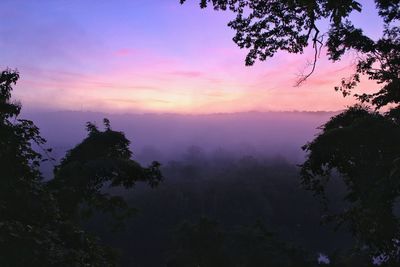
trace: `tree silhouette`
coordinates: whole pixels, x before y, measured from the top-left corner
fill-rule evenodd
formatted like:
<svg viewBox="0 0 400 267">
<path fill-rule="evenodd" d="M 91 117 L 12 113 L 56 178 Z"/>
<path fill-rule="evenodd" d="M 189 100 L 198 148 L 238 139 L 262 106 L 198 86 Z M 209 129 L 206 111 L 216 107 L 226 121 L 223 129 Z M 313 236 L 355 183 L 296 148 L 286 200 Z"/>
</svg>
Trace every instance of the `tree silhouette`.
<svg viewBox="0 0 400 267">
<path fill-rule="evenodd" d="M 322 196 L 329 180 L 330 173 L 334 170 L 340 172 L 347 187 L 345 199 L 350 205 L 340 213 L 329 216 L 328 218 L 340 224 L 348 225 L 356 238 L 360 241 L 360 245 L 368 245 L 374 254 L 385 253 L 397 253 L 397 242 L 393 241 L 399 239 L 399 219 L 394 213 L 394 203 L 400 192 L 400 174 L 394 171 L 395 163 L 400 154 L 400 142 L 398 138 L 400 131 L 399 124 L 391 118 L 389 114 L 383 115 L 361 106 L 355 106 L 334 117 L 322 127 L 322 133 L 314 140 L 306 145 L 304 149 L 309 152 L 308 158 L 302 166 L 302 182 L 309 189 Z"/>
<path fill-rule="evenodd" d="M 106 248 L 98 245 L 95 239 L 85 234 L 80 228 L 61 217 L 61 212 L 52 194 L 48 191 L 39 171 L 39 167 L 43 157 L 32 148 L 34 144 L 42 147 L 46 141 L 39 135 L 39 130 L 32 121 L 17 118 L 21 109 L 21 105 L 11 100 L 12 87 L 17 81 L 19 77 L 18 71 L 5 70 L 0 73 L 0 168 L 1 172 L 0 187 L 0 266 L 51 266 L 58 265 L 65 266 L 90 264 L 99 265 L 111 265 L 113 257 Z"/>
<path fill-rule="evenodd" d="M 153 187 L 157 185 L 162 179 L 159 162 L 153 162 L 148 168 L 144 168 L 139 164 L 131 159 L 132 153 L 129 148 L 130 141 L 125 137 L 124 133 L 112 130 L 108 119 L 104 119 L 105 131 L 100 131 L 97 126 L 91 123 L 87 123 L 88 136 L 79 144 L 68 152 L 54 171 L 55 178 L 49 182 L 49 186 L 53 192 L 67 218 L 78 217 L 80 208 L 85 204 L 85 212 L 87 213 L 94 209 L 109 212 L 117 219 L 123 219 L 133 211 L 128 209 L 127 205 L 123 198 L 119 196 L 112 196 L 102 190 L 104 186 L 130 188 L 134 186 L 136 182 L 146 182 Z"/>
<path fill-rule="evenodd" d="M 349 17 L 352 12 L 362 12 L 362 6 L 358 1 L 350 0 L 339 1 L 333 0 L 267 0 L 263 1 L 255 0 L 200 0 L 200 7 L 205 8 L 210 5 L 217 10 L 229 10 L 236 13 L 236 18 L 227 25 L 237 32 L 232 40 L 241 48 L 249 49 L 245 61 L 247 65 L 253 65 L 257 59 L 263 61 L 275 55 L 279 51 L 286 51 L 290 53 L 303 53 L 305 48 L 311 44 L 314 49 L 314 58 L 308 73 L 301 75 L 297 84 L 301 84 L 314 72 L 321 48 L 325 45 L 327 49 L 327 54 L 332 61 L 339 61 L 348 50 L 358 52 L 356 73 L 349 79 L 343 79 L 342 84 L 335 89 L 342 91 L 344 95 L 348 95 L 353 87 L 359 83 L 360 75 L 365 75 L 370 79 L 389 84 L 376 91 L 377 95 L 362 95 L 358 97 L 364 101 L 380 97 L 377 102 L 385 101 L 386 97 L 395 94 L 399 84 L 398 80 L 399 58 L 399 36 L 400 30 L 397 23 L 400 18 L 400 0 L 375 0 L 376 8 L 383 21 L 383 30 L 381 38 L 375 40 L 365 35 L 362 29 L 355 27 Z M 320 25 L 323 20 L 329 20 L 329 28 L 327 32 L 321 32 Z M 188 0 L 180 0 L 181 4 Z"/>
<path fill-rule="evenodd" d="M 84 200 L 95 208 L 115 210 L 117 208 L 125 208 L 122 199 L 109 197 L 100 193 L 100 189 L 109 181 L 114 186 L 132 187 L 136 181 L 145 181 L 155 186 L 161 178 L 158 162 L 145 169 L 130 159 L 131 153 L 128 148 L 129 142 L 121 132 L 112 131 L 108 120 L 104 121 L 107 130 L 101 132 L 92 124 L 88 124 L 89 137 L 69 153 L 55 170 L 55 179 L 47 183 L 43 181 L 39 169 L 41 161 L 46 160 L 33 147 L 39 147 L 47 154 L 50 150 L 44 148 L 46 140 L 40 136 L 39 128 L 31 121 L 18 118 L 22 105 L 11 100 L 11 92 L 19 77 L 19 72 L 8 70 L 0 72 L 0 252 L 0 266 L 114 266 L 116 257 L 113 251 L 99 242 L 97 238 L 85 233 L 79 224 L 75 212 Z"/>
</svg>

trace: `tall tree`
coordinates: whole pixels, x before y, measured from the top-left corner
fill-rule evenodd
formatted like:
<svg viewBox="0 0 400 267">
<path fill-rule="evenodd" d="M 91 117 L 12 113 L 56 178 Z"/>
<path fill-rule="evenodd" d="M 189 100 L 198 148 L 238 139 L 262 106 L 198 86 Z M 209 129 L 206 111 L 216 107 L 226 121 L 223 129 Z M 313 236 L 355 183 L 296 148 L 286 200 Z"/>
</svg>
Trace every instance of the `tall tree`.
<svg viewBox="0 0 400 267">
<path fill-rule="evenodd" d="M 305 150 L 309 152 L 307 159 L 303 165 L 301 171 L 302 183 L 309 189 L 326 200 L 325 193 L 332 172 L 339 172 L 346 186 L 347 191 L 344 197 L 347 203 L 346 208 L 334 214 L 325 209 L 326 219 L 348 227 L 359 242 L 359 248 L 365 249 L 366 245 L 372 255 L 384 254 L 390 256 L 390 260 L 398 263 L 399 259 L 398 250 L 398 241 L 400 237 L 399 218 L 394 211 L 396 200 L 400 195 L 400 176 L 396 169 L 395 163 L 399 161 L 400 151 L 400 124 L 388 114 L 381 114 L 362 106 L 354 106 L 331 119 L 321 128 L 322 132 L 311 142 L 304 146 Z"/>
<path fill-rule="evenodd" d="M 130 214 L 130 210 L 121 196 L 113 196 L 103 189 L 105 186 L 130 188 L 134 186 L 136 182 L 146 182 L 153 187 L 158 185 L 162 178 L 159 162 L 153 162 L 149 167 L 145 168 L 131 159 L 132 153 L 129 148 L 130 141 L 125 137 L 124 133 L 112 130 L 108 119 L 104 119 L 105 130 L 101 131 L 92 123 L 87 123 L 88 136 L 79 144 L 69 151 L 58 166 L 54 169 L 55 178 L 49 182 L 49 186 L 52 190 L 64 214 L 68 218 L 80 219 L 82 208 L 86 214 L 90 213 L 94 210 L 98 210 L 111 213 L 115 219 L 123 219 Z"/>
</svg>

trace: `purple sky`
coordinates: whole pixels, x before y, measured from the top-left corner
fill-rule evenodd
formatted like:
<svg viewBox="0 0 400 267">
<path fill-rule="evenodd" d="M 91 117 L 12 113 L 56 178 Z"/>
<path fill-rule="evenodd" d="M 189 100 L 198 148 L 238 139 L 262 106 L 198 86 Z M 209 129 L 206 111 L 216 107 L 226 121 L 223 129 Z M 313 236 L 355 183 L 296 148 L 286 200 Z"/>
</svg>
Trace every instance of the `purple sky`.
<svg viewBox="0 0 400 267">
<path fill-rule="evenodd" d="M 351 98 L 343 99 L 340 94 L 334 92 L 333 87 L 351 73 L 354 55 L 348 54 L 341 63 L 331 64 L 324 56 L 320 59 L 316 73 L 301 87 L 293 87 L 297 76 L 312 57 L 310 49 L 303 55 L 292 55 L 281 53 L 274 58 L 251 67 L 244 67 L 245 51 L 238 48 L 232 41 L 233 31 L 225 26 L 233 14 L 198 9 L 198 0 L 188 0 L 187 4 L 180 6 L 178 0 L 41 0 L 35 1 L 3 0 L 0 12 L 0 67 L 16 68 L 22 73 L 14 97 L 21 100 L 26 108 L 38 110 L 84 110 L 114 112 L 158 112 L 199 113 L 282 110 L 339 110 L 352 103 Z M 372 36 L 378 36 L 380 24 L 370 0 L 365 6 L 362 14 L 355 14 L 352 18 Z M 362 88 L 369 90 L 375 86 L 365 81 Z"/>
</svg>

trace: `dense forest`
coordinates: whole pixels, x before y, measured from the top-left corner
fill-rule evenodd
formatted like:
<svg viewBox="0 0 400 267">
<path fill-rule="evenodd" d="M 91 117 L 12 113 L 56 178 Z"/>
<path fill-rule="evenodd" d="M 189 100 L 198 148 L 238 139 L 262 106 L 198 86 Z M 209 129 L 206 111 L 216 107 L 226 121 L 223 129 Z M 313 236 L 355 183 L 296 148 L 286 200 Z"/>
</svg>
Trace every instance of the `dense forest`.
<svg viewBox="0 0 400 267">
<path fill-rule="evenodd" d="M 109 232 L 109 218 L 100 214 L 87 222 L 88 229 L 92 229 L 120 251 L 123 266 L 163 266 L 169 262 L 173 266 L 195 266 L 197 260 L 207 262 L 206 266 L 262 266 L 266 264 L 277 266 L 297 266 L 299 259 L 315 266 L 320 253 L 333 256 L 350 248 L 352 243 L 351 235 L 342 231 L 334 232 L 332 227 L 320 225 L 322 207 L 309 192 L 302 189 L 299 183 L 299 168 L 281 158 L 256 158 L 251 156 L 235 157 L 221 150 L 217 151 L 211 156 L 205 156 L 199 148 L 191 147 L 180 161 L 171 161 L 161 169 L 165 178 L 158 188 L 137 187 L 133 195 L 126 192 L 118 192 L 126 197 L 128 203 L 137 209 L 136 214 L 125 223 L 124 227 L 116 232 Z M 337 184 L 330 187 L 331 209 L 340 207 L 344 189 L 344 185 Z M 219 250 L 219 254 L 212 258 L 213 250 Z M 178 265 L 172 264 L 179 261 Z"/>
</svg>

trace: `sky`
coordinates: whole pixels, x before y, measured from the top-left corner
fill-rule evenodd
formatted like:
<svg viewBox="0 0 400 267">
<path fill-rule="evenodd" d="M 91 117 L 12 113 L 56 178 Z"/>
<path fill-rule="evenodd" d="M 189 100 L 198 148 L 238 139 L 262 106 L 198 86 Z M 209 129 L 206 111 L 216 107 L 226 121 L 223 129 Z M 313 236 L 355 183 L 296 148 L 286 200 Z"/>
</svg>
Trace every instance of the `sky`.
<svg viewBox="0 0 400 267">
<path fill-rule="evenodd" d="M 298 76 L 312 58 L 312 49 L 307 49 L 303 55 L 278 53 L 275 57 L 247 68 L 243 63 L 247 51 L 239 49 L 232 40 L 234 32 L 225 25 L 233 16 L 228 12 L 217 12 L 210 9 L 202 10 L 198 7 L 198 0 L 188 0 L 188 4 L 180 5 L 178 0 L 35 0 L 3 0 L 0 12 L 0 68 L 18 69 L 22 76 L 14 92 L 14 98 L 20 100 L 27 110 L 59 110 L 96 111 L 116 113 L 170 113 L 199 114 L 256 111 L 338 111 L 353 103 L 352 98 L 344 98 L 332 88 L 344 77 L 348 77 L 354 67 L 354 55 L 348 54 L 340 63 L 330 63 L 322 53 L 315 73 L 300 87 L 294 86 Z M 363 14 L 355 14 L 352 19 L 373 36 L 380 32 L 380 24 L 370 1 L 365 1 Z M 376 86 L 368 81 L 363 81 L 362 90 L 371 90 Z"/>
</svg>

